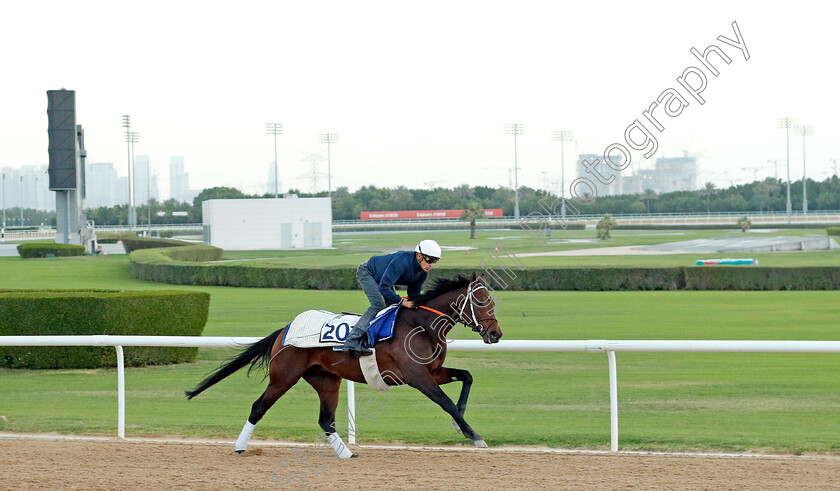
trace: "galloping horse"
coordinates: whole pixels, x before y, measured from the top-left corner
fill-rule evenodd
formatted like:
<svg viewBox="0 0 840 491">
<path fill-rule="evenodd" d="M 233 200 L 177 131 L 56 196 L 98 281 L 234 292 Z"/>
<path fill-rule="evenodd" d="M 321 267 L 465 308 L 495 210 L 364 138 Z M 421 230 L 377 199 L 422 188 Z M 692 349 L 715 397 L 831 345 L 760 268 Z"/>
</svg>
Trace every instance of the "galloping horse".
<svg viewBox="0 0 840 491">
<path fill-rule="evenodd" d="M 392 339 L 376 344 L 375 356 L 381 373 L 387 373 L 386 384 L 391 386 L 406 384 L 417 389 L 440 406 L 453 417 L 453 426 L 477 447 L 486 447 L 484 440 L 463 419 L 473 378 L 468 370 L 443 367 L 447 349 L 446 336 L 458 321 L 479 334 L 487 344 L 497 343 L 503 334 L 494 315 L 495 306 L 484 279 L 473 274 L 471 278 L 459 276 L 454 279 L 437 279 L 428 292 L 413 298 L 416 309 L 401 308 L 396 316 Z M 301 348 L 281 345 L 283 328 L 244 349 L 238 356 L 220 367 L 185 395 L 191 399 L 244 366 L 261 367 L 268 371 L 269 385 L 261 396 L 253 403 L 251 412 L 235 446 L 237 453 L 244 451 L 256 425 L 274 403 L 302 378 L 316 390 L 320 399 L 319 424 L 340 458 L 354 457 L 335 431 L 335 415 L 342 379 L 365 383 L 359 361 L 349 353 L 328 348 Z M 461 380 L 462 386 L 457 405 L 448 397 L 439 385 Z"/>
</svg>

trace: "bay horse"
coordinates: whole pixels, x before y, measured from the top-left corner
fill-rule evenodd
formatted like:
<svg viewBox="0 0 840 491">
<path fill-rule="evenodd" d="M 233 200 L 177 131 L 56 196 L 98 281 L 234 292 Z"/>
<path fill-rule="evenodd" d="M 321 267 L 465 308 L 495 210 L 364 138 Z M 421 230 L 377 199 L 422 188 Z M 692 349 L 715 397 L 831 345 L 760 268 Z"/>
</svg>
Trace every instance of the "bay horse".
<svg viewBox="0 0 840 491">
<path fill-rule="evenodd" d="M 464 416 L 473 379 L 469 371 L 444 366 L 447 349 L 447 335 L 458 322 L 478 333 L 486 344 L 497 343 L 503 334 L 494 313 L 495 306 L 484 277 L 473 274 L 471 278 L 459 275 L 453 279 L 438 278 L 428 291 L 411 299 L 416 308 L 401 308 L 397 314 L 391 339 L 376 344 L 375 356 L 386 384 L 390 386 L 406 384 L 418 390 L 437 404 L 453 418 L 453 427 L 478 447 L 487 447 L 482 437 L 465 421 Z M 320 401 L 319 424 L 340 458 L 354 457 L 335 430 L 335 416 L 342 379 L 366 383 L 358 359 L 348 352 L 334 350 L 330 347 L 316 348 L 301 348 L 282 345 L 284 327 L 246 348 L 237 356 L 217 369 L 186 394 L 189 400 L 250 363 L 250 369 L 261 368 L 268 372 L 269 385 L 260 397 L 254 402 L 248 419 L 235 445 L 235 450 L 240 453 L 244 451 L 256 425 L 274 403 L 302 378 L 317 391 Z M 463 383 L 456 405 L 439 386 L 456 381 Z"/>
</svg>

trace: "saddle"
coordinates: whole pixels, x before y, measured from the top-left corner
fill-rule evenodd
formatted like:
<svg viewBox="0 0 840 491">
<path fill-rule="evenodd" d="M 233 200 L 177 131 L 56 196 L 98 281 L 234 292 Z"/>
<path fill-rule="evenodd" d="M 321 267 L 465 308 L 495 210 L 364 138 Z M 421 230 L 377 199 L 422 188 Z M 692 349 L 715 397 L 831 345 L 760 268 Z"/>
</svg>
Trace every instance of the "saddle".
<svg viewBox="0 0 840 491">
<path fill-rule="evenodd" d="M 286 326 L 282 341 L 282 346 L 293 346 L 301 348 L 342 347 L 350 331 L 356 324 L 361 316 L 344 312 L 337 314 L 323 310 L 308 310 L 299 314 L 291 323 Z M 367 342 L 369 346 L 374 346 L 377 342 L 389 339 L 393 336 L 393 326 L 400 305 L 393 305 L 379 312 L 372 321 L 367 331 Z"/>
</svg>

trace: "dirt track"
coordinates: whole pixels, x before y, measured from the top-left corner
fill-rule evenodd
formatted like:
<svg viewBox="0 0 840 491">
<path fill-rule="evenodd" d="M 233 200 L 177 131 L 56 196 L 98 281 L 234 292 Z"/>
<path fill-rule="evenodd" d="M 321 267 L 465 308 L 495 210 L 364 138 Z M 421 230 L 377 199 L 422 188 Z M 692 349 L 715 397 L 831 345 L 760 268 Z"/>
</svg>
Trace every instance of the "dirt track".
<svg viewBox="0 0 840 491">
<path fill-rule="evenodd" d="M 242 455 L 235 454 L 230 444 L 175 443 L 152 441 L 78 441 L 11 438 L 0 438 L 0 489 L 173 489 L 297 489 L 303 484 L 309 489 L 480 489 L 703 489 L 840 489 L 840 457 L 824 456 L 745 457 L 625 454 L 560 453 L 462 449 L 440 450 L 395 450 L 356 448 L 360 458 L 341 461 L 320 456 L 312 445 L 301 447 L 253 446 Z"/>
</svg>

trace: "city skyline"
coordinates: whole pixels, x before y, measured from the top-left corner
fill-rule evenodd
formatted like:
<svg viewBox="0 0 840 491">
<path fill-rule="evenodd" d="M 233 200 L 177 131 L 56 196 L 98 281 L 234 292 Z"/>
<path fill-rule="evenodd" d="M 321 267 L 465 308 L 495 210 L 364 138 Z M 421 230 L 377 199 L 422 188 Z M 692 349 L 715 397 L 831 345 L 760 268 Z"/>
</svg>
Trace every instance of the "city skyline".
<svg viewBox="0 0 840 491">
<path fill-rule="evenodd" d="M 837 45 L 831 34 L 831 18 L 819 3 L 805 1 L 794 11 L 753 3 L 710 2 L 686 19 L 671 13 L 668 2 L 562 4 L 537 1 L 505 6 L 486 2 L 429 3 L 421 10 L 380 1 L 356 6 L 331 1 L 292 5 L 256 2 L 230 10 L 184 2 L 174 6 L 153 0 L 124 20 L 122 7 L 95 1 L 79 5 L 44 2 L 57 15 L 43 16 L 43 8 L 24 3 L 5 8 L 15 21 L 0 32 L 0 40 L 21 47 L 0 55 L 11 74 L 2 93 L 5 119 L 0 120 L 0 167 L 46 164 L 46 90 L 65 88 L 77 91 L 78 123 L 84 126 L 89 162 L 112 162 L 118 175 L 125 176 L 126 162 L 122 114 L 132 115 L 132 130 L 141 134 L 135 153 L 149 156 L 164 199 L 171 193 L 166 163 L 174 156 L 184 157 L 192 189 L 229 185 L 253 195 L 267 190 L 266 173 L 274 158 L 274 141 L 264 130 L 269 121 L 284 125 L 276 143 L 282 192 L 294 187 L 305 191 L 314 178 L 302 177 L 302 159 L 325 150 L 317 135 L 335 131 L 342 139 L 331 147 L 332 186 L 426 187 L 467 185 L 506 186 L 514 164 L 514 141 L 502 131 L 506 123 L 525 123 L 527 130 L 517 140 L 518 183 L 539 189 L 560 179 L 561 143 L 550 139 L 551 131 L 568 130 L 575 136 L 565 144 L 566 185 L 575 178 L 575 160 L 582 154 L 600 155 L 610 144 L 625 142 L 627 131 L 640 142 L 646 129 L 656 140 L 656 151 L 631 149 L 633 168 L 653 170 L 656 158 L 697 155 L 697 187 L 711 181 L 722 187 L 786 172 L 785 134 L 775 126 L 778 118 L 791 116 L 817 129 L 807 140 L 808 176 L 818 182 L 834 172 L 831 159 L 840 158 L 840 125 L 833 114 L 835 67 L 817 58 L 817 47 Z M 676 118 L 651 107 L 670 88 L 687 101 Z M 707 84 L 699 101 L 678 83 L 692 66 L 704 74 Z M 792 181 L 802 176 L 802 137 L 791 135 L 790 155 Z M 51 48 L 62 39 L 74 39 L 74 52 L 62 58 Z M 702 61 L 690 49 L 702 54 L 714 44 L 730 61 L 713 52 Z M 166 34 L 156 38 L 130 35 L 142 28 Z M 123 39 L 124 44 L 100 42 L 108 37 Z M 655 112 L 660 130 L 644 112 Z"/>
</svg>

